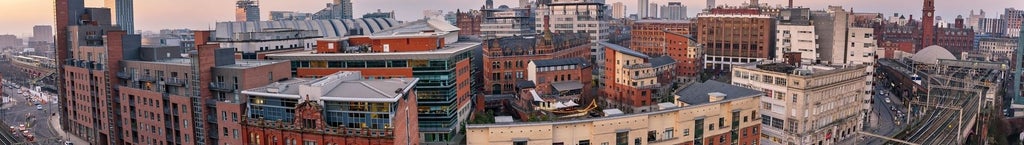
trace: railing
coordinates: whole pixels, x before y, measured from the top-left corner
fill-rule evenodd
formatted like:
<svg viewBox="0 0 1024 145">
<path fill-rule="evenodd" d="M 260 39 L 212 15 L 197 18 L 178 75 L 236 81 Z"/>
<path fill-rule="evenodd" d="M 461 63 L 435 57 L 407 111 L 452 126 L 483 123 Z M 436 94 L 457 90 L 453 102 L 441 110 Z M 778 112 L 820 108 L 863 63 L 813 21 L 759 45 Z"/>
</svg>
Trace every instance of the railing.
<svg viewBox="0 0 1024 145">
<path fill-rule="evenodd" d="M 647 68 L 652 67 L 652 65 L 650 64 L 644 63 L 646 64 L 636 64 L 623 66 L 623 68 L 630 69 Z"/>
<path fill-rule="evenodd" d="M 177 86 L 183 86 L 185 83 L 186 82 L 182 79 L 177 78 L 173 77 L 167 77 L 169 78 L 165 78 L 164 81 L 166 85 Z"/>
<path fill-rule="evenodd" d="M 132 79 L 132 76 L 125 72 L 118 72 L 117 75 L 118 78 L 125 79 Z"/>
<path fill-rule="evenodd" d="M 273 121 L 264 120 L 260 119 L 254 119 L 244 118 L 241 120 L 247 124 L 247 125 L 256 127 L 265 128 L 275 129 L 287 131 L 301 132 L 310 133 L 319 133 L 331 135 L 361 137 L 384 138 L 394 138 L 394 129 L 380 129 L 358 128 L 337 127 L 333 127 L 329 126 L 321 128 L 304 128 L 296 126 L 289 122 Z"/>
<path fill-rule="evenodd" d="M 633 75 L 629 76 L 633 79 L 643 79 L 655 77 L 657 76 L 656 74 L 648 73 L 647 74 Z"/>
<path fill-rule="evenodd" d="M 230 92 L 234 91 L 234 90 L 233 86 L 230 86 L 225 83 L 221 82 L 211 82 L 209 88 L 211 90 L 219 91 Z"/>
<path fill-rule="evenodd" d="M 146 75 L 142 75 L 144 76 L 139 77 L 139 81 L 152 82 L 158 81 L 157 80 L 157 78 L 152 76 Z"/>
</svg>

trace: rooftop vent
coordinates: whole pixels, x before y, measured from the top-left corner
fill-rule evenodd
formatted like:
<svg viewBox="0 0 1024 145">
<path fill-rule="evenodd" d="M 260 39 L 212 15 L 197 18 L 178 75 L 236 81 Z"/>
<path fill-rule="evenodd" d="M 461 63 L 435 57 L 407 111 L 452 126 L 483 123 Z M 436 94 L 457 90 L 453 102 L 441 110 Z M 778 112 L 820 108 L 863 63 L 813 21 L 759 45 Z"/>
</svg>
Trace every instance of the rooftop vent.
<svg viewBox="0 0 1024 145">
<path fill-rule="evenodd" d="M 708 93 L 709 97 L 709 102 L 714 102 L 724 100 L 727 95 L 728 94 L 726 94 L 719 92 L 711 92 L 713 93 Z"/>
</svg>

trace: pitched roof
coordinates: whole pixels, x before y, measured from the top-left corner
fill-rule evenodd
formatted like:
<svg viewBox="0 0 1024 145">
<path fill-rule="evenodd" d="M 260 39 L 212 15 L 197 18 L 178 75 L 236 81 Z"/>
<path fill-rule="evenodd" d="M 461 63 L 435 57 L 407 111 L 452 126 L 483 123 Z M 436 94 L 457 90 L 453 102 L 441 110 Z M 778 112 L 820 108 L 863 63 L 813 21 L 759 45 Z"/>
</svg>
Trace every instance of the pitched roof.
<svg viewBox="0 0 1024 145">
<path fill-rule="evenodd" d="M 575 57 L 571 58 L 563 58 L 553 59 L 537 60 L 531 61 L 538 67 L 556 66 L 571 65 L 580 65 L 580 67 L 586 67 L 587 65 L 587 60 L 586 60 L 582 58 Z"/>
<path fill-rule="evenodd" d="M 655 67 L 672 64 L 677 62 L 675 60 L 668 56 L 659 56 L 661 57 L 657 57 L 650 60 L 651 65 L 654 67 Z"/>
<path fill-rule="evenodd" d="M 616 44 L 605 42 L 599 42 L 598 41 L 599 45 L 605 46 L 614 50 L 620 52 L 624 54 L 630 55 L 643 58 L 650 58 L 649 56 L 644 54 L 630 49 Z"/>
<path fill-rule="evenodd" d="M 710 103 L 709 93 L 717 92 L 726 94 L 725 98 L 718 102 L 724 101 L 755 96 L 763 94 L 762 92 L 742 87 L 731 85 L 729 84 L 711 80 L 705 82 L 701 83 L 695 83 L 688 86 L 675 93 L 678 97 L 678 100 L 686 103 L 690 105 L 697 105 Z"/>
</svg>

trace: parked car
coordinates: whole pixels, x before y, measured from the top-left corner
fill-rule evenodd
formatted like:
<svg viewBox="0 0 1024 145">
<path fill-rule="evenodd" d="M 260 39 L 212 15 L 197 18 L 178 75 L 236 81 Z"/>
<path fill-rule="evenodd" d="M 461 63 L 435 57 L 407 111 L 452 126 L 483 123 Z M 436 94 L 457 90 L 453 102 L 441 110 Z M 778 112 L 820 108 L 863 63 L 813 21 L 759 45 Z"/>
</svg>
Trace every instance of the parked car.
<svg viewBox="0 0 1024 145">
<path fill-rule="evenodd" d="M 42 105 L 36 105 L 37 110 L 42 110 L 43 109 Z"/>
<path fill-rule="evenodd" d="M 885 98 L 885 102 L 887 103 L 891 103 L 891 102 L 890 98 Z"/>
</svg>

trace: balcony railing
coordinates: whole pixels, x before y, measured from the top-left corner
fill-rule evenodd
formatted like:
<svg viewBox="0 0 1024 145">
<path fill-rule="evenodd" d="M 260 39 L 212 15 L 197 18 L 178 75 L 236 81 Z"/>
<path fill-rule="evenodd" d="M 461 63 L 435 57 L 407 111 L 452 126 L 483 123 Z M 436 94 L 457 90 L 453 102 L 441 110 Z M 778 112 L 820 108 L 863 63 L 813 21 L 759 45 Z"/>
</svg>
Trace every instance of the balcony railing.
<svg viewBox="0 0 1024 145">
<path fill-rule="evenodd" d="M 139 77 L 139 81 L 152 82 L 156 82 L 157 80 L 157 78 L 152 76 L 146 75 L 144 75 Z"/>
<path fill-rule="evenodd" d="M 211 90 L 229 92 L 231 92 L 235 90 L 233 86 L 227 84 L 222 82 L 211 82 L 209 88 Z"/>
<path fill-rule="evenodd" d="M 658 75 L 656 75 L 652 73 L 648 73 L 648 74 L 631 75 L 631 78 L 635 80 L 638 79 L 643 79 L 656 77 Z"/>
<path fill-rule="evenodd" d="M 173 77 L 168 77 L 167 79 L 166 77 L 164 81 L 166 85 L 177 86 L 184 86 L 185 82 L 183 79 L 181 79 Z"/>
<path fill-rule="evenodd" d="M 394 138 L 394 129 L 381 129 L 359 128 L 335 127 L 328 126 L 324 127 L 310 128 L 305 128 L 297 126 L 289 122 L 276 121 L 272 121 L 260 119 L 243 118 L 242 122 L 244 122 L 249 126 L 264 128 L 268 128 L 275 129 L 298 132 L 317 133 L 327 134 L 331 135 L 348 136 L 357 137 L 380 138 Z"/>
<path fill-rule="evenodd" d="M 125 79 L 132 79 L 132 76 L 125 72 L 118 72 L 117 75 L 118 78 Z"/>
</svg>

